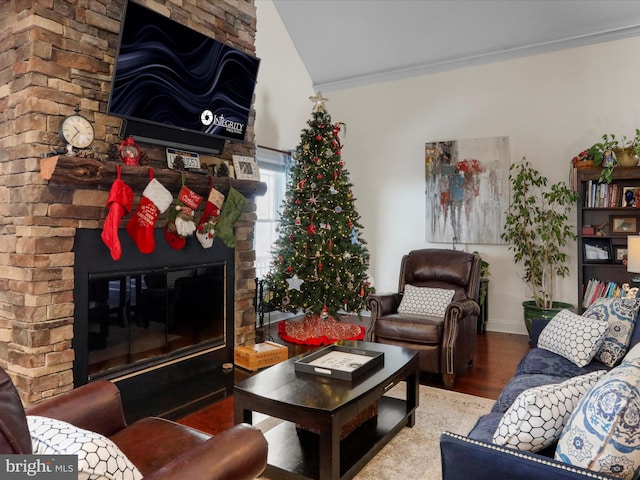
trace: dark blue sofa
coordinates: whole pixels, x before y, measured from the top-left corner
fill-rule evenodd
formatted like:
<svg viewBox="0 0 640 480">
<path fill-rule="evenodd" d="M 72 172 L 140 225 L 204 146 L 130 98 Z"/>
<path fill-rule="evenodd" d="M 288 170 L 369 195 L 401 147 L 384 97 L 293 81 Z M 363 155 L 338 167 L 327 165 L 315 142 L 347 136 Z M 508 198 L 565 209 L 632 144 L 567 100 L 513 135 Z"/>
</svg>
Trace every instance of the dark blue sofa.
<svg viewBox="0 0 640 480">
<path fill-rule="evenodd" d="M 538 336 L 548 321 L 544 320 L 534 320 L 532 329 L 531 342 L 534 346 L 521 360 L 514 375 L 502 391 L 491 412 L 480 418 L 470 433 L 466 436 L 445 432 L 440 436 L 440 443 L 443 480 L 492 480 L 505 478 L 516 480 L 552 478 L 557 479 L 612 479 L 612 477 L 554 460 L 555 445 L 537 453 L 525 452 L 492 444 L 493 433 L 496 429 L 504 412 L 521 392 L 529 388 L 552 383 L 559 383 L 571 377 L 599 370 L 610 370 L 607 366 L 595 359 L 582 369 L 563 357 L 536 347 Z M 640 342 L 640 318 L 635 325 L 629 348 Z"/>
</svg>

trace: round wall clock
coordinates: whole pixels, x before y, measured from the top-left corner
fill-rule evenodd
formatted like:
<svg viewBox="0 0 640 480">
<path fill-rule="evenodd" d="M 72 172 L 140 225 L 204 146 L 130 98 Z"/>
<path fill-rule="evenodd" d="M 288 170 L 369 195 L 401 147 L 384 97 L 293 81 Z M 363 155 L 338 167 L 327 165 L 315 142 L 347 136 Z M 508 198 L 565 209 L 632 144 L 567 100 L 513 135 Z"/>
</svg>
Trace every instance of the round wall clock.
<svg viewBox="0 0 640 480">
<path fill-rule="evenodd" d="M 78 113 L 80 108 L 76 107 L 76 113 L 65 118 L 60 125 L 60 136 L 65 142 L 73 147 L 81 149 L 89 147 L 94 140 L 95 134 L 92 124 L 88 119 Z"/>
</svg>

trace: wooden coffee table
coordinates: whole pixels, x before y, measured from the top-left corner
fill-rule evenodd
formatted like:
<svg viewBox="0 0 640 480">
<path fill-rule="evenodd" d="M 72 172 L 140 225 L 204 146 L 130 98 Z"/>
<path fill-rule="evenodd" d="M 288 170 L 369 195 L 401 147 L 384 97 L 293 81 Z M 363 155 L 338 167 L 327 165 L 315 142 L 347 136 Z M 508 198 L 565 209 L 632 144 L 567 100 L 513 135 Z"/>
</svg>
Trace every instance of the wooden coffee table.
<svg viewBox="0 0 640 480">
<path fill-rule="evenodd" d="M 324 480 L 333 479 L 350 479 L 404 426 L 412 427 L 415 422 L 415 410 L 418 404 L 419 370 L 417 353 L 408 349 L 388 345 L 365 342 L 339 341 L 339 345 L 351 346 L 367 350 L 384 352 L 384 363 L 352 381 L 335 379 L 296 371 L 293 362 L 313 352 L 295 357 L 258 373 L 234 386 L 235 423 L 252 423 L 254 411 L 284 420 L 265 434 L 269 447 L 267 475 L 279 479 L 307 478 Z M 341 441 L 341 430 L 374 404 L 377 404 L 377 416 L 365 422 Z M 401 381 L 406 381 L 406 399 L 398 399 L 383 395 Z"/>
</svg>

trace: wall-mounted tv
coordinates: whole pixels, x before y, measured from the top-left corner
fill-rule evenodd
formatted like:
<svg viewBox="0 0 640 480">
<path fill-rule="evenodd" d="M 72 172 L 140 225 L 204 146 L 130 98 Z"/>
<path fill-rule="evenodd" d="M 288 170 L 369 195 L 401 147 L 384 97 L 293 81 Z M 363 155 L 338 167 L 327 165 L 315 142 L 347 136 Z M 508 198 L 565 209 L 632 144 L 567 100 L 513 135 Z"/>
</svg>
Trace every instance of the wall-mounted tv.
<svg viewBox="0 0 640 480">
<path fill-rule="evenodd" d="M 194 30 L 130 0 L 124 12 L 107 113 L 124 119 L 122 133 L 135 136 L 137 140 L 151 140 L 161 144 L 179 144 L 218 154 L 225 140 L 244 141 L 260 60 L 250 55 Z"/>
</svg>

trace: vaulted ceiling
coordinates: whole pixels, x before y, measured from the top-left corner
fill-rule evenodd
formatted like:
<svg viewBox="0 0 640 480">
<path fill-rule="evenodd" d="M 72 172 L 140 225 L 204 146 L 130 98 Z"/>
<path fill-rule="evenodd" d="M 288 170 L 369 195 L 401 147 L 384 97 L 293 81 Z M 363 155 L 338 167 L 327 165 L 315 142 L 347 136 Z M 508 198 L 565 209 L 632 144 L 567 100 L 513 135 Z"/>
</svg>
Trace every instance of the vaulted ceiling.
<svg viewBox="0 0 640 480">
<path fill-rule="evenodd" d="M 452 69 L 623 38 L 640 34 L 640 1 L 634 0 L 274 0 L 274 4 L 286 27 L 317 90 L 328 91 Z M 640 61 L 639 51 L 638 58 L 620 61 Z"/>
</svg>

